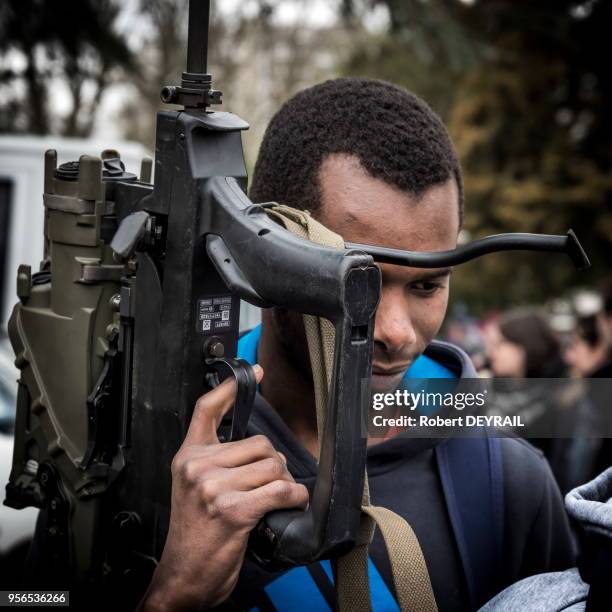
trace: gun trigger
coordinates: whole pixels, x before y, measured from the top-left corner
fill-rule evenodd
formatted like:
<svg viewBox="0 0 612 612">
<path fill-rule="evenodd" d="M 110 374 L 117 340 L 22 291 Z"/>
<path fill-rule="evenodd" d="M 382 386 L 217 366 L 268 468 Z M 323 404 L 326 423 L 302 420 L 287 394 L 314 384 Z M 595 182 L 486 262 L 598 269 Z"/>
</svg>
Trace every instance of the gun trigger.
<svg viewBox="0 0 612 612">
<path fill-rule="evenodd" d="M 246 437 L 247 426 L 250 418 L 257 386 L 254 370 L 248 362 L 239 358 L 214 358 L 206 360 L 205 382 L 213 389 L 230 375 L 235 377 L 237 385 L 237 393 L 234 407 L 223 419 L 217 433 L 220 441 L 225 442 L 240 440 Z"/>
</svg>

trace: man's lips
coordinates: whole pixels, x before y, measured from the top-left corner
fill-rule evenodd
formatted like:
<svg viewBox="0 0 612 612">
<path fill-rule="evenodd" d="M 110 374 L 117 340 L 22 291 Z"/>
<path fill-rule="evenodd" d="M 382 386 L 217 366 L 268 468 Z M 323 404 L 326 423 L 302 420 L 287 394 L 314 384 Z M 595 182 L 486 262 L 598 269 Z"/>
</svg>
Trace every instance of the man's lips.
<svg viewBox="0 0 612 612">
<path fill-rule="evenodd" d="M 372 374 L 378 376 L 394 377 L 400 374 L 404 374 L 406 370 L 410 367 L 410 363 L 407 364 L 393 367 L 394 368 L 385 368 L 378 366 L 374 364 L 372 368 Z"/>
</svg>

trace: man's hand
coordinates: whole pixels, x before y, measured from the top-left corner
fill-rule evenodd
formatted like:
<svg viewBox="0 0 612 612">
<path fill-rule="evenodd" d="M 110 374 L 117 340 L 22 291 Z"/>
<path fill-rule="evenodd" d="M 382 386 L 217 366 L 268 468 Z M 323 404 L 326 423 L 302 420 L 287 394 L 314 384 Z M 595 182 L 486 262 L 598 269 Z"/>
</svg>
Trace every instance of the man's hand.
<svg viewBox="0 0 612 612">
<path fill-rule="evenodd" d="M 235 379 L 228 379 L 197 401 L 186 438 L 172 461 L 172 493 L 169 531 L 162 556 L 140 608 L 144 610 L 188 610 L 217 605 L 228 597 L 236 584 L 245 553 L 249 533 L 265 514 L 273 510 L 308 507 L 308 493 L 306 487 L 296 483 L 287 469 L 285 458 L 274 449 L 268 438 L 260 436 L 223 444 L 219 442 L 216 432 L 223 416 L 234 405 L 236 394 Z M 255 365 L 257 383 L 264 377 L 262 367 Z"/>
</svg>

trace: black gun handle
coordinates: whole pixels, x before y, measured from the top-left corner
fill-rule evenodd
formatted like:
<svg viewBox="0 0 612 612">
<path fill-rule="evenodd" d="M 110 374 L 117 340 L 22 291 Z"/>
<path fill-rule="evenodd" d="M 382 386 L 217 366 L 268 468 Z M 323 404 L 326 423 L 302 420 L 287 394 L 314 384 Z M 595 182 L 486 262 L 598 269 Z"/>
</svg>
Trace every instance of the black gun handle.
<svg viewBox="0 0 612 612">
<path fill-rule="evenodd" d="M 237 393 L 234 407 L 223 419 L 217 432 L 220 442 L 236 441 L 244 438 L 251 413 L 256 390 L 256 379 L 254 371 L 251 365 L 243 359 L 235 358 L 213 358 L 206 361 L 206 378 L 209 385 L 214 387 L 231 375 L 235 377 L 237 385 Z"/>
<path fill-rule="evenodd" d="M 273 305 L 326 319 L 334 325 L 335 339 L 333 374 L 328 398 L 326 424 L 322 433 L 318 470 L 308 510 L 283 510 L 269 513 L 255 529 L 250 551 L 264 563 L 282 566 L 302 564 L 343 554 L 357 541 L 360 520 L 366 457 L 366 439 L 362 434 L 362 398 L 369 396 L 374 318 L 380 295 L 381 283 L 380 271 L 368 254 L 331 248 L 301 238 L 289 232 L 270 219 L 262 206 L 254 205 L 231 177 L 214 177 L 203 186 L 199 233 L 206 239 L 207 252 L 221 278 L 244 300 L 266 306 Z"/>
<path fill-rule="evenodd" d="M 249 552 L 259 563 L 272 569 L 310 563 L 317 560 L 336 557 L 346 553 L 356 542 L 359 528 L 366 461 L 366 438 L 362 433 L 364 399 L 369 397 L 371 362 L 374 323 L 371 316 L 378 301 L 378 291 L 363 291 L 370 285 L 379 283 L 378 268 L 353 269 L 349 274 L 344 285 L 345 315 L 335 323 L 334 375 L 329 391 L 326 421 L 321 438 L 317 477 L 310 495 L 310 503 L 307 510 L 274 511 L 267 514 L 252 533 L 249 543 Z"/>
</svg>

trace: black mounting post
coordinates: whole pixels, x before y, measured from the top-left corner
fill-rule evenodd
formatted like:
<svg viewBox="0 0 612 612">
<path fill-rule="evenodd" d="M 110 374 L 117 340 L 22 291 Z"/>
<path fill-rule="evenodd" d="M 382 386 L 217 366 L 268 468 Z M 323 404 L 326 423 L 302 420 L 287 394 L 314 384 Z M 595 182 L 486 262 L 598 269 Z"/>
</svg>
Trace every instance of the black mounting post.
<svg viewBox="0 0 612 612">
<path fill-rule="evenodd" d="M 182 86 L 164 86 L 161 91 L 160 96 L 163 102 L 167 104 L 180 104 L 187 108 L 194 108 L 205 109 L 211 105 L 221 103 L 222 92 L 212 89 L 212 75 L 207 73 L 207 58 L 208 36 L 210 16 L 210 0 L 190 0 L 189 5 L 187 53 L 187 71 L 182 73 Z"/>
<path fill-rule="evenodd" d="M 187 72 L 205 74 L 207 71 L 207 56 L 210 4 L 210 0 L 190 0 L 189 5 L 188 38 L 187 59 Z"/>
</svg>

